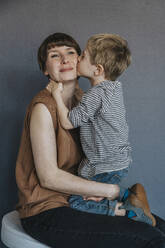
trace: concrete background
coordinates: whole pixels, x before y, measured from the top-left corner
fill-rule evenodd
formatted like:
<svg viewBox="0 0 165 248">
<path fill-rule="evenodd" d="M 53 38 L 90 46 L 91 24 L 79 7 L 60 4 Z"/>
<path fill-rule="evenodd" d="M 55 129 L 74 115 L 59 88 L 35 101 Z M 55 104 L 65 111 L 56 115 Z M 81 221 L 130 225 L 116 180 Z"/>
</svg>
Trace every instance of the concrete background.
<svg viewBox="0 0 165 248">
<path fill-rule="evenodd" d="M 164 17 L 165 9 L 165 0 L 114 0 L 116 1 L 108 0 L 69 0 L 65 1 L 57 0 L 30 0 L 26 1 L 20 0 L 6 1 L 1 0 L 0 3 L 0 161 L 0 218 L 9 211 L 13 210 L 17 201 L 17 190 L 15 180 L 15 165 L 26 107 L 34 95 L 46 85 L 47 80 L 39 70 L 36 57 L 38 47 L 45 37 L 50 34 L 56 32 L 64 32 L 70 34 L 79 42 L 83 50 L 87 39 L 93 34 L 106 32 L 119 34 L 128 40 L 133 59 L 132 64 L 129 68 L 120 78 L 124 85 L 125 104 L 127 109 L 127 116 L 130 129 L 130 139 L 133 149 L 133 161 L 127 184 L 131 185 L 136 182 L 140 182 L 145 186 L 152 211 L 156 214 L 165 219 L 165 199 L 164 194 L 165 182 L 164 178 L 165 174 L 165 154 L 164 150 L 165 142 L 165 85 L 164 81 L 165 59 L 165 21 Z M 85 91 L 89 86 L 88 81 L 84 79 L 80 79 L 80 85 Z"/>
</svg>

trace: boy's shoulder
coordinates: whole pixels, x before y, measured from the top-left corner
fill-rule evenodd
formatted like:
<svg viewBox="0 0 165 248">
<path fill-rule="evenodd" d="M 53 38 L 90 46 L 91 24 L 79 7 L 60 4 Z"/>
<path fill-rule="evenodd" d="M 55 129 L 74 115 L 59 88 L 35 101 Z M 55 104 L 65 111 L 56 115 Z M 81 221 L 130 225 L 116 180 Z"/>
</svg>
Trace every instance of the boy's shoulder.
<svg viewBox="0 0 165 248">
<path fill-rule="evenodd" d="M 95 86 L 95 89 L 99 91 L 111 91 L 111 92 L 116 90 L 117 89 L 122 87 L 122 86 L 121 82 L 117 81 L 114 81 L 106 80 L 102 82 Z"/>
</svg>

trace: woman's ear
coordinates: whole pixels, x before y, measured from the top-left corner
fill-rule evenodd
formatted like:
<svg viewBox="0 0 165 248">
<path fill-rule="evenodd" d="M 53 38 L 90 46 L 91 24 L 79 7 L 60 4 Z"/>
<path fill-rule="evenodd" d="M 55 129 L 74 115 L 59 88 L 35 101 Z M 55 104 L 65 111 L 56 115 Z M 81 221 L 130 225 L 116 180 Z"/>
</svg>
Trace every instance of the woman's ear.
<svg viewBox="0 0 165 248">
<path fill-rule="evenodd" d="M 96 70 L 94 71 L 94 75 L 97 76 L 103 76 L 104 74 L 104 69 L 102 65 L 101 64 L 97 64 L 99 65 L 96 65 Z"/>
<path fill-rule="evenodd" d="M 48 76 L 49 75 L 47 70 L 45 70 L 44 73 L 45 76 Z"/>
</svg>

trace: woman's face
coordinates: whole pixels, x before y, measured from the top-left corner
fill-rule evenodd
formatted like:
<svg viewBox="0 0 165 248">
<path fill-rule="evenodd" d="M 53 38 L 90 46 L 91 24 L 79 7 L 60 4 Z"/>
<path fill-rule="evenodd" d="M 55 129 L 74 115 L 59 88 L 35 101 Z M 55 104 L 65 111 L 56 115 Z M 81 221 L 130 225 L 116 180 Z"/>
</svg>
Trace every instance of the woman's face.
<svg viewBox="0 0 165 248">
<path fill-rule="evenodd" d="M 44 73 L 45 75 L 49 75 L 52 80 L 57 82 L 61 82 L 73 80 L 77 79 L 77 69 L 78 55 L 76 51 L 73 47 L 63 46 L 59 46 L 61 47 L 56 46 L 48 50 L 47 53 L 46 69 Z"/>
</svg>

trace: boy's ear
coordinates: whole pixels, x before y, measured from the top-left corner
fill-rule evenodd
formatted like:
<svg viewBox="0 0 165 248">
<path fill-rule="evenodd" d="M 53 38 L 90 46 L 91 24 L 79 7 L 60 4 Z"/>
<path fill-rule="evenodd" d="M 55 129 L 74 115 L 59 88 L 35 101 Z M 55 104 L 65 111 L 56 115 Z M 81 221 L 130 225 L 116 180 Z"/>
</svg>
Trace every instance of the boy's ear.
<svg viewBox="0 0 165 248">
<path fill-rule="evenodd" d="M 104 74 L 104 69 L 102 65 L 101 64 L 97 64 L 99 65 L 96 65 L 96 70 L 94 72 L 95 76 L 100 76 Z"/>
</svg>

